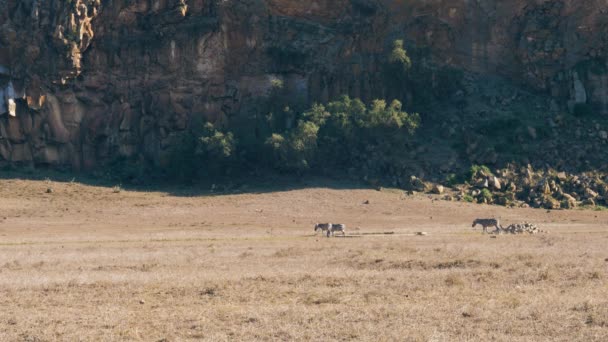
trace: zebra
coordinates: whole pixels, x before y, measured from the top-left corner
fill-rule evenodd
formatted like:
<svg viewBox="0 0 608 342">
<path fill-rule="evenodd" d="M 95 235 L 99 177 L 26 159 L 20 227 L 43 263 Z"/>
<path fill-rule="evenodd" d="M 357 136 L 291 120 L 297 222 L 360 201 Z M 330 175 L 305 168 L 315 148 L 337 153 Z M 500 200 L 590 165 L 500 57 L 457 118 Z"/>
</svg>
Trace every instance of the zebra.
<svg viewBox="0 0 608 342">
<path fill-rule="evenodd" d="M 495 232 L 499 232 L 503 229 L 498 219 L 479 219 L 479 218 L 474 220 L 472 225 L 473 229 L 476 225 L 481 225 L 483 228 L 483 233 L 488 233 L 487 228 L 490 227 L 494 227 L 496 228 Z"/>
<path fill-rule="evenodd" d="M 332 223 L 317 223 L 316 222 L 314 230 L 316 234 L 318 230 L 321 230 L 322 232 L 326 232 L 328 237 L 329 237 L 329 234 L 332 227 Z"/>
<path fill-rule="evenodd" d="M 330 233 L 333 236 L 336 231 L 341 231 L 344 237 L 345 235 L 345 228 L 346 228 L 345 224 L 332 224 L 330 229 L 328 231 L 328 237 Z"/>
</svg>

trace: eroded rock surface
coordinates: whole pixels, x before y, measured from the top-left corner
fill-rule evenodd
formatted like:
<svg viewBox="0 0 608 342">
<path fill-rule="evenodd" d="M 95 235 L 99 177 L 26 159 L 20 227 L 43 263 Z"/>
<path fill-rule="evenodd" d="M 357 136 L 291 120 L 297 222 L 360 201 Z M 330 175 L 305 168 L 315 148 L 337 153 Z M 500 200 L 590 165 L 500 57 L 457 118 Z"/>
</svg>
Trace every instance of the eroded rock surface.
<svg viewBox="0 0 608 342">
<path fill-rule="evenodd" d="M 547 109 L 555 112 L 585 104 L 603 115 L 608 115 L 608 70 L 606 62 L 608 28 L 607 3 L 599 0 L 577 1 L 488 0 L 484 1 L 412 0 L 118 0 L 111 1 L 90 0 L 0 0 L 0 160 L 4 163 L 40 164 L 92 169 L 118 156 L 137 158 L 158 164 L 173 134 L 203 119 L 222 125 L 249 114 L 255 102 L 268 95 L 274 79 L 281 79 L 290 96 L 309 102 L 330 100 L 344 93 L 367 100 L 393 95 L 382 72 L 388 50 L 395 39 L 405 39 L 406 46 L 430 51 L 424 59 L 413 62 L 455 66 L 476 74 L 500 76 L 553 99 Z M 495 152 L 489 151 L 475 157 L 492 162 L 496 160 Z M 502 104 L 518 100 L 516 95 L 491 100 Z M 461 92 L 445 96 L 463 97 L 465 93 Z M 447 136 L 455 133 L 445 128 Z"/>
</svg>

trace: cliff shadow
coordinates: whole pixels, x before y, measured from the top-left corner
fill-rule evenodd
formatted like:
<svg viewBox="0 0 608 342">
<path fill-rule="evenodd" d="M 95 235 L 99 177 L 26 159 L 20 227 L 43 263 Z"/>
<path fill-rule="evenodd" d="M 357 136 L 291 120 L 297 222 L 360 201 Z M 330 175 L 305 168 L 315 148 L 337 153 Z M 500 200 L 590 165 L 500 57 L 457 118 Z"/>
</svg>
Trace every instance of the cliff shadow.
<svg viewBox="0 0 608 342">
<path fill-rule="evenodd" d="M 144 193 L 149 192 L 159 192 L 178 197 L 206 197 L 243 194 L 256 194 L 280 192 L 311 188 L 323 188 L 339 190 L 368 189 L 377 189 L 379 187 L 343 177 L 331 176 L 306 176 L 271 174 L 260 176 L 246 176 L 240 175 L 231 177 L 227 176 L 199 179 L 189 182 L 177 182 L 162 180 L 143 180 L 136 183 L 126 183 L 119 181 L 84 173 L 65 172 L 48 169 L 17 169 L 0 171 L 0 181 L 11 180 L 26 180 L 53 183 L 73 183 L 104 188 L 132 191 Z"/>
</svg>

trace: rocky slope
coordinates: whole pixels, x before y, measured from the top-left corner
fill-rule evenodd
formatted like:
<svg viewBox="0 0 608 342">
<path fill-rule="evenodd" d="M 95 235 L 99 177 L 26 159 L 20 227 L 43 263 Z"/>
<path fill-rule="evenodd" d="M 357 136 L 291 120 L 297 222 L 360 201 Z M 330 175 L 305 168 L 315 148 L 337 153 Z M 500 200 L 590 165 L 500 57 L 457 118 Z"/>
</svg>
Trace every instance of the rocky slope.
<svg viewBox="0 0 608 342">
<path fill-rule="evenodd" d="M 256 102 L 268 96 L 273 80 L 281 79 L 289 96 L 308 102 L 329 100 L 343 93 L 366 100 L 393 95 L 382 72 L 388 50 L 395 39 L 405 39 L 407 48 L 418 53 L 415 65 L 450 66 L 467 71 L 469 85 L 441 96 L 475 98 L 488 77 L 497 77 L 509 84 L 508 91 L 485 92 L 480 101 L 491 107 L 509 106 L 533 96 L 534 110 L 546 113 L 545 119 L 556 121 L 564 112 L 591 111 L 598 117 L 608 115 L 608 70 L 606 62 L 608 29 L 606 1 L 466 0 L 310 0 L 0 0 L 0 161 L 5 164 L 46 165 L 92 170 L 119 156 L 163 164 L 172 136 L 202 119 L 227 127 L 237 118 L 252 115 Z M 495 152 L 478 151 L 479 138 L 464 136 L 470 161 L 496 162 Z M 583 138 L 589 135 L 603 143 L 608 137 L 603 127 L 581 127 Z M 454 115 L 478 115 L 472 102 Z M 437 114 L 429 116 L 429 127 L 433 127 L 433 117 L 445 123 Z M 525 134 L 536 135 L 533 127 Z"/>
</svg>

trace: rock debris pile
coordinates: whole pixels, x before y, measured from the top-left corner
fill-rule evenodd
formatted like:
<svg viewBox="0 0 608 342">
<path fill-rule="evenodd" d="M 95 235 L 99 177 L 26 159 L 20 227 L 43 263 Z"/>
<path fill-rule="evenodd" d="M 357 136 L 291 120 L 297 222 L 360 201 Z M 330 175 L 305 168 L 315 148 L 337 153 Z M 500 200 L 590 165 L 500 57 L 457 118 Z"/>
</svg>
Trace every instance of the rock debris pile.
<svg viewBox="0 0 608 342">
<path fill-rule="evenodd" d="M 502 229 L 501 233 L 512 234 L 534 234 L 545 233 L 547 232 L 542 230 L 536 225 L 531 223 L 525 222 L 524 223 L 520 223 L 512 224 L 507 227 Z"/>
</svg>

